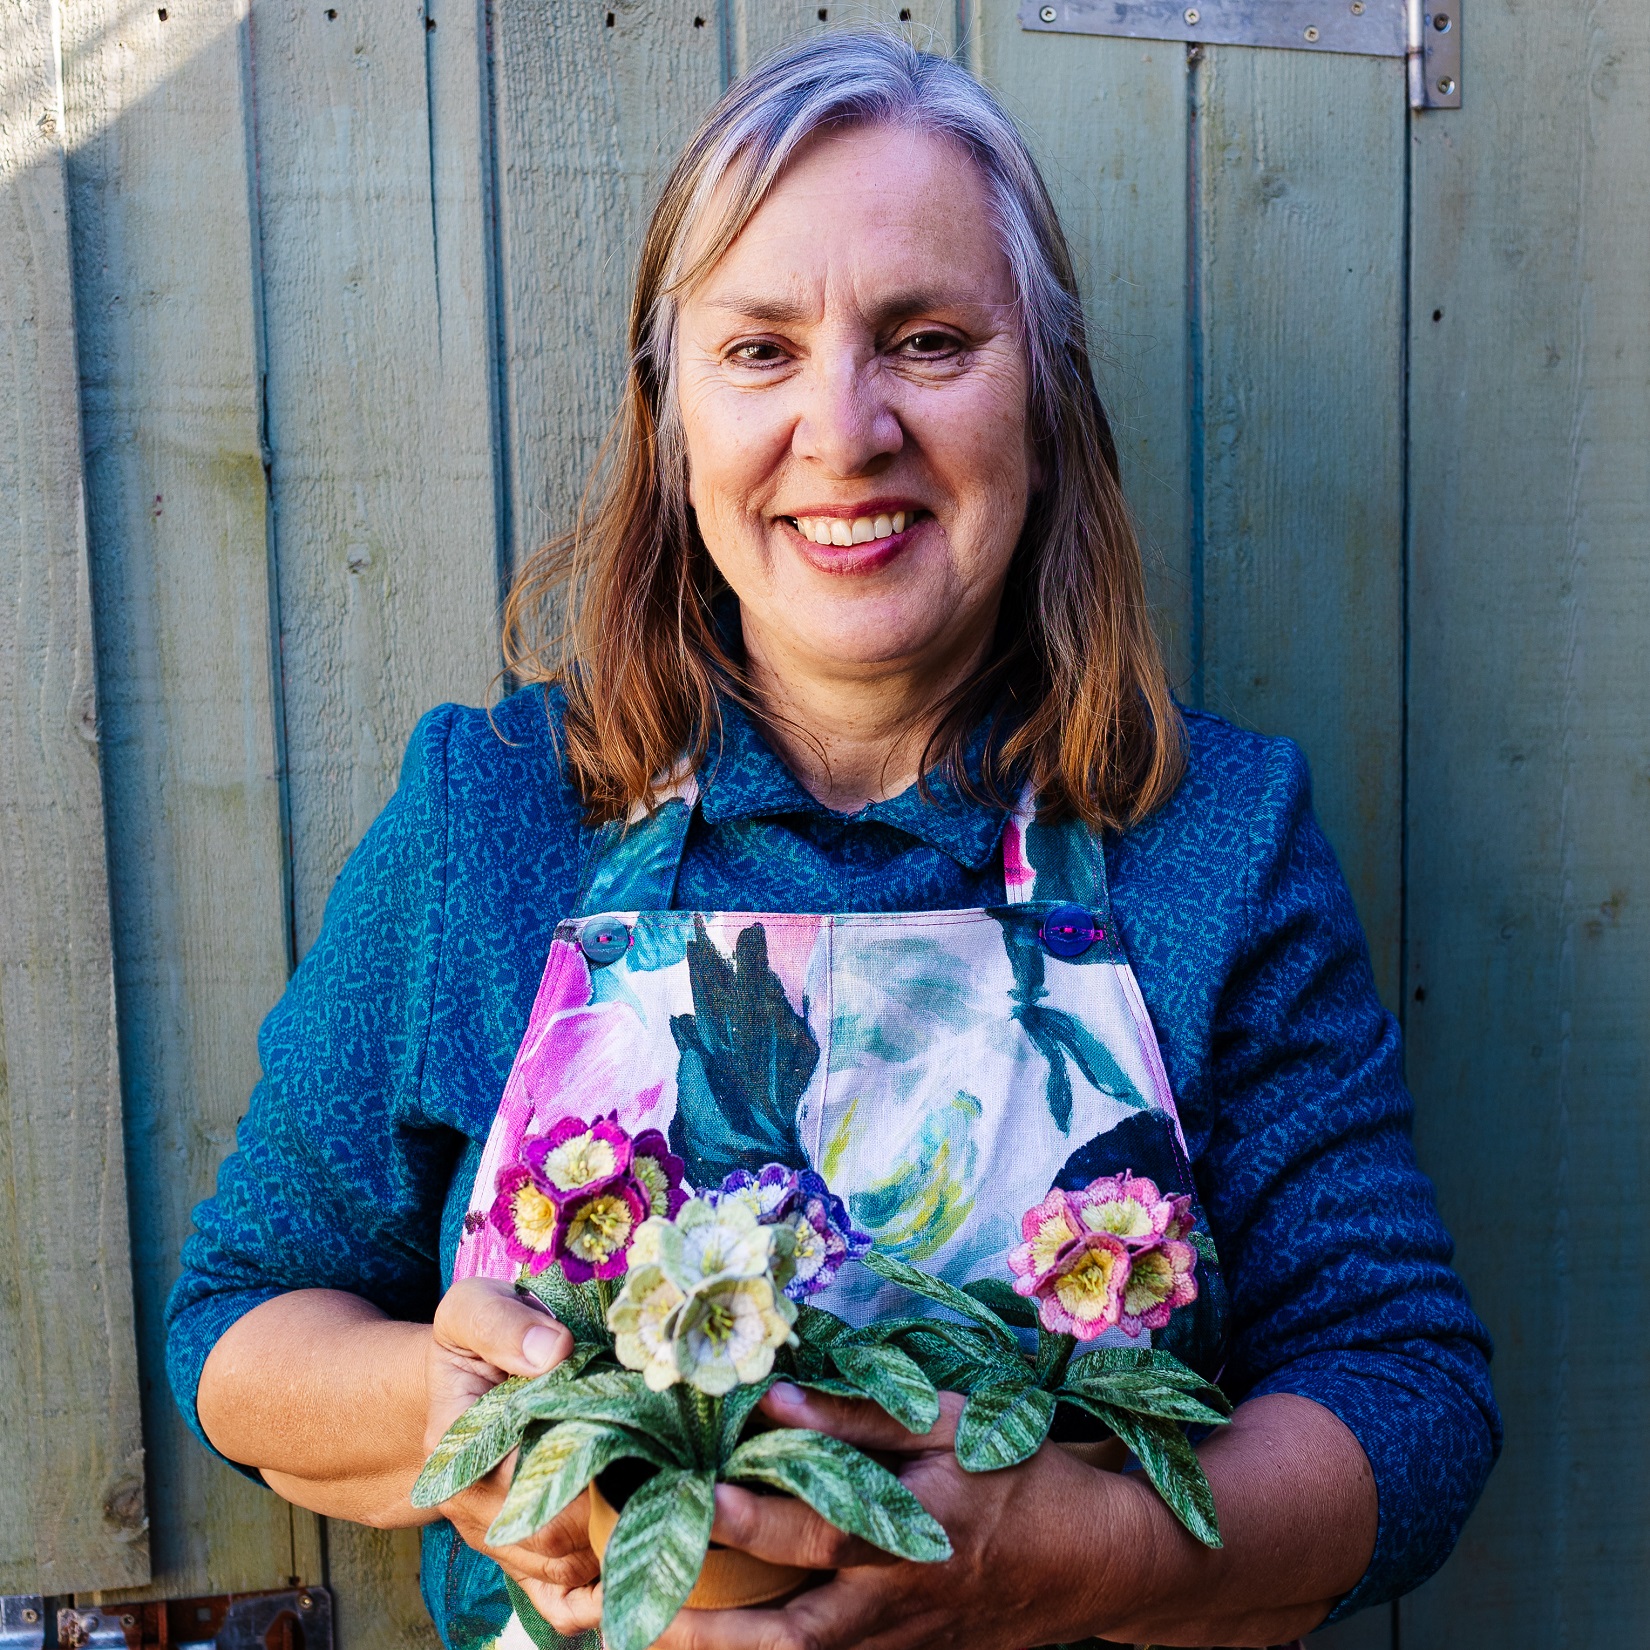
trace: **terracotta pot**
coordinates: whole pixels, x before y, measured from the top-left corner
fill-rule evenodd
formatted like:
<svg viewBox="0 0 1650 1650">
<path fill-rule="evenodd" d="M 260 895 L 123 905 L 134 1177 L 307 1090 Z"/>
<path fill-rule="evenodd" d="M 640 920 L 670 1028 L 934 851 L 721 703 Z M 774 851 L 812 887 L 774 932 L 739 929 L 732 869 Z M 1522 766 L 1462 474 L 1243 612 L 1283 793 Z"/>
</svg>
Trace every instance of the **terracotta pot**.
<svg viewBox="0 0 1650 1650">
<path fill-rule="evenodd" d="M 792 1593 L 818 1574 L 807 1569 L 770 1563 L 741 1550 L 712 1546 L 706 1556 L 700 1577 L 685 1601 L 685 1607 L 699 1609 L 733 1609 L 774 1602 Z M 619 1516 L 595 1482 L 590 1483 L 589 1540 L 599 1559 L 603 1557 Z"/>
</svg>

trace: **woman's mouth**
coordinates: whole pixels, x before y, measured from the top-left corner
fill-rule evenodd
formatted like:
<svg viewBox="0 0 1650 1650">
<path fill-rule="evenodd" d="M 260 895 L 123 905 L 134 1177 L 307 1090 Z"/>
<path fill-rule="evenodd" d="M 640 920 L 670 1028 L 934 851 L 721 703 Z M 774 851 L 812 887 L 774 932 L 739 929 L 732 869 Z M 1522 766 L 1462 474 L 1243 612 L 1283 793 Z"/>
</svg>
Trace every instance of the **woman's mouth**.
<svg viewBox="0 0 1650 1650">
<path fill-rule="evenodd" d="M 851 548 L 891 538 L 904 532 L 909 521 L 912 525 L 925 512 L 900 510 L 848 518 L 838 516 L 786 517 L 803 538 L 812 544 L 841 548 Z"/>
</svg>

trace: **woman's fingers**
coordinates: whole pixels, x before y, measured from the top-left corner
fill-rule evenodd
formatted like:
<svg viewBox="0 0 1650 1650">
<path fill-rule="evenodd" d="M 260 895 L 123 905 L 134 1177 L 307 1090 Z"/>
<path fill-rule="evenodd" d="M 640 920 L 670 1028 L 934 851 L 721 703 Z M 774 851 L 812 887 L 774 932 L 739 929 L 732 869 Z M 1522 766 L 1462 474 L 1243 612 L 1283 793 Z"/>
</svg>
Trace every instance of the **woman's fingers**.
<svg viewBox="0 0 1650 1650">
<path fill-rule="evenodd" d="M 477 1359 L 507 1374 L 530 1376 L 544 1373 L 570 1355 L 574 1342 L 570 1333 L 534 1297 L 523 1295 L 503 1280 L 472 1278 L 457 1283 L 446 1293 L 437 1309 L 433 1323 L 437 1345 L 461 1358 Z"/>
<path fill-rule="evenodd" d="M 899 1453 L 914 1453 L 953 1448 L 957 1419 L 965 1400 L 960 1394 L 940 1394 L 941 1414 L 929 1433 L 919 1434 L 907 1430 L 872 1402 L 809 1392 L 788 1382 L 778 1382 L 763 1399 L 760 1409 L 781 1426 L 805 1428 L 831 1434 L 862 1449 Z"/>
<path fill-rule="evenodd" d="M 523 1590 L 539 1612 L 559 1634 L 570 1637 L 599 1627 L 601 1615 L 601 1590 L 599 1584 L 566 1587 L 553 1585 L 530 1578 L 519 1580 Z"/>
<path fill-rule="evenodd" d="M 733 1485 L 719 1484 L 715 1493 L 715 1516 L 710 1538 L 726 1547 L 737 1548 L 769 1562 L 819 1570 L 836 1570 L 845 1566 L 895 1562 L 890 1556 L 831 1525 L 805 1504 L 789 1496 L 766 1496 Z"/>
</svg>

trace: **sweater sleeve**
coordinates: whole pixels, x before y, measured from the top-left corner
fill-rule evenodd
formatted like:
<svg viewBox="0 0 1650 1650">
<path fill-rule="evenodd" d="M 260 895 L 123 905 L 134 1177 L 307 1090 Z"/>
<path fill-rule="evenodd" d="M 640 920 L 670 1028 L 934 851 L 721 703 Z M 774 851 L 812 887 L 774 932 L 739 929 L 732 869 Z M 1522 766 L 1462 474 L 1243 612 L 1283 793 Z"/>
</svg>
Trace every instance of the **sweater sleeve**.
<svg viewBox="0 0 1650 1650">
<path fill-rule="evenodd" d="M 423 718 L 410 741 L 397 792 L 350 856 L 328 901 L 320 935 L 259 1032 L 261 1076 L 237 1133 L 237 1148 L 220 1169 L 215 1194 L 198 1206 L 166 1313 L 168 1372 L 177 1403 L 204 1444 L 195 1401 L 204 1362 L 220 1336 L 247 1311 L 282 1292 L 315 1286 L 357 1293 L 395 1318 L 428 1320 L 439 1298 L 438 1235 L 441 1206 L 461 1142 L 453 1130 L 429 1125 L 419 1114 L 418 1097 L 442 942 L 447 850 L 446 748 L 452 709 L 444 706 Z"/>
<path fill-rule="evenodd" d="M 1488 1377 L 1489 1340 L 1450 1264 L 1453 1247 L 1413 1153 L 1398 1027 L 1377 998 L 1364 938 L 1336 860 L 1313 815 L 1305 763 L 1295 746 L 1271 742 L 1255 807 L 1245 940 L 1216 1012 L 1213 1043 L 1213 1129 L 1198 1172 L 1232 1294 L 1232 1352 L 1225 1379 L 1236 1396 L 1288 1391 L 1319 1402 L 1349 1426 L 1370 1460 L 1379 1496 L 1378 1534 L 1369 1570 L 1329 1619 L 1402 1595 L 1433 1573 L 1448 1556 L 1500 1450 L 1500 1422 Z"/>
</svg>

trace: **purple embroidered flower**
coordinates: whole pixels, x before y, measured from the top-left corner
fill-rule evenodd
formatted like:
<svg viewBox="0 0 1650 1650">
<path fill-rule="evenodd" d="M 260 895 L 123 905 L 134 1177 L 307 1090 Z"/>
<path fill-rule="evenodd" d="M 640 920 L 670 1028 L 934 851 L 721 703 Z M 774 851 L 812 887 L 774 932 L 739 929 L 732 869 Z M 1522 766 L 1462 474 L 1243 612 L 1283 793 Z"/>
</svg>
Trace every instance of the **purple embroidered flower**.
<svg viewBox="0 0 1650 1650">
<path fill-rule="evenodd" d="M 734 1202 L 746 1206 L 761 1225 L 775 1227 L 775 1281 L 791 1300 L 802 1300 L 827 1288 L 847 1260 L 860 1258 L 872 1246 L 870 1236 L 853 1228 L 845 1205 L 818 1174 L 771 1162 L 756 1173 L 741 1169 L 726 1176 L 720 1187 L 703 1195 L 713 1205 Z"/>
<path fill-rule="evenodd" d="M 775 1275 L 791 1300 L 802 1300 L 829 1287 L 845 1262 L 862 1257 L 871 1248 L 871 1236 L 853 1227 L 844 1201 L 830 1190 L 821 1177 L 807 1170 L 799 1177 L 798 1206 L 784 1224 L 790 1232 L 788 1261 Z"/>
<path fill-rule="evenodd" d="M 684 1184 L 684 1164 L 682 1159 L 671 1154 L 665 1135 L 657 1129 L 650 1129 L 637 1136 L 633 1142 L 632 1175 L 640 1184 L 648 1198 L 650 1214 L 668 1219 L 674 1217 L 690 1195 Z"/>
<path fill-rule="evenodd" d="M 525 1167 L 517 1164 L 499 1174 L 497 1195 L 487 1217 L 500 1234 L 508 1258 L 525 1265 L 530 1275 L 541 1271 L 556 1258 L 563 1231 L 562 1215 L 555 1200 L 546 1194 L 534 1175 Z"/>
<path fill-rule="evenodd" d="M 714 1206 L 731 1200 L 745 1204 L 761 1224 L 776 1224 L 790 1215 L 800 1192 L 802 1172 L 777 1163 L 770 1163 L 755 1174 L 743 1169 L 734 1171 L 725 1177 L 720 1187 L 706 1193 L 706 1199 Z"/>
<path fill-rule="evenodd" d="M 547 1134 L 524 1142 L 523 1162 L 547 1193 L 559 1202 L 596 1191 L 630 1172 L 633 1150 L 631 1138 L 611 1115 L 589 1124 L 577 1116 L 560 1119 Z"/>
<path fill-rule="evenodd" d="M 585 1282 L 592 1278 L 610 1279 L 626 1271 L 630 1246 L 637 1230 L 650 1213 L 649 1195 L 643 1184 L 634 1176 L 625 1176 L 585 1195 L 572 1197 L 560 1206 L 564 1224 L 559 1247 L 563 1273 L 571 1283 Z"/>
</svg>

